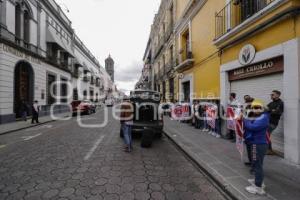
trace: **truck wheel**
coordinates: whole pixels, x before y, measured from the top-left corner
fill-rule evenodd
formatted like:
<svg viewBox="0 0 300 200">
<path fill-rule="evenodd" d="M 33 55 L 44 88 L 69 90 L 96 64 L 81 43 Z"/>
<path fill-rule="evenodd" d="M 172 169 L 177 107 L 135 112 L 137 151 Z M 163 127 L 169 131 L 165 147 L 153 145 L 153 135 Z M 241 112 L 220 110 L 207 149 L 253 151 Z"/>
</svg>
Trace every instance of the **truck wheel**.
<svg viewBox="0 0 300 200">
<path fill-rule="evenodd" d="M 146 148 L 152 147 L 151 146 L 153 141 L 153 137 L 154 133 L 150 130 L 144 130 L 143 134 L 142 135 L 141 143 L 141 147 Z"/>
<path fill-rule="evenodd" d="M 156 133 L 156 137 L 157 139 L 161 139 L 163 134 L 162 131 L 160 131 Z"/>
</svg>

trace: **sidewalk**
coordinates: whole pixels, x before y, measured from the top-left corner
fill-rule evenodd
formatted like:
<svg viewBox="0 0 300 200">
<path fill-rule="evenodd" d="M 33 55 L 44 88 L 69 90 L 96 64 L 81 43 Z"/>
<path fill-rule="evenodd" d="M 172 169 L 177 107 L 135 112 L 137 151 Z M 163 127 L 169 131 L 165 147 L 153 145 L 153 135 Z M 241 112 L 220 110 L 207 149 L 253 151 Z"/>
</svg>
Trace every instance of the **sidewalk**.
<svg viewBox="0 0 300 200">
<path fill-rule="evenodd" d="M 240 156 L 236 149 L 235 144 L 227 140 L 222 139 L 218 139 L 187 124 L 173 121 L 166 117 L 164 121 L 165 125 L 164 129 L 165 133 L 191 157 L 195 161 L 206 171 L 209 173 L 231 193 L 237 198 L 242 200 L 246 199 L 253 200 L 269 199 L 288 200 L 299 199 L 300 195 L 300 167 L 289 164 L 282 158 L 275 156 L 267 156 L 264 165 L 265 172 L 266 196 L 253 195 L 246 192 L 244 188 L 250 184 L 246 180 L 252 177 L 249 172 L 249 168 L 242 163 Z"/>
<path fill-rule="evenodd" d="M 45 116 L 39 118 L 40 123 L 38 124 L 31 124 L 31 119 L 29 119 L 25 122 L 26 121 L 20 121 L 4 124 L 0 125 L 0 135 L 1 135 L 17 131 L 41 125 L 54 121 L 56 121 L 49 116 Z M 61 114 L 57 114 L 56 117 L 58 117 L 63 118 L 68 116 L 68 113 L 63 113 Z"/>
</svg>

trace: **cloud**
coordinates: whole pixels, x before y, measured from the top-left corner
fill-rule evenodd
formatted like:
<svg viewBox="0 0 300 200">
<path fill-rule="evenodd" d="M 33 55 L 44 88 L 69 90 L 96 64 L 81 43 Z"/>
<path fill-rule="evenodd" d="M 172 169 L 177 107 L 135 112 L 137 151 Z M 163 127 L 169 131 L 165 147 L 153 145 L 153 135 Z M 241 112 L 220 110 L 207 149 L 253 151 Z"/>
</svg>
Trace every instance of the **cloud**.
<svg viewBox="0 0 300 200">
<path fill-rule="evenodd" d="M 143 65 L 143 63 L 142 61 L 138 62 L 139 61 L 134 61 L 128 66 L 124 67 L 116 66 L 115 73 L 115 82 L 119 90 L 127 94 L 128 95 L 131 90 L 133 90 L 136 83 L 140 77 Z"/>
<path fill-rule="evenodd" d="M 143 65 L 143 63 L 142 61 L 138 62 L 139 61 L 134 61 L 133 63 L 128 66 L 124 68 L 120 67 L 116 67 L 115 72 L 115 80 L 121 82 L 128 82 L 137 81 L 141 74 L 142 69 Z"/>
</svg>

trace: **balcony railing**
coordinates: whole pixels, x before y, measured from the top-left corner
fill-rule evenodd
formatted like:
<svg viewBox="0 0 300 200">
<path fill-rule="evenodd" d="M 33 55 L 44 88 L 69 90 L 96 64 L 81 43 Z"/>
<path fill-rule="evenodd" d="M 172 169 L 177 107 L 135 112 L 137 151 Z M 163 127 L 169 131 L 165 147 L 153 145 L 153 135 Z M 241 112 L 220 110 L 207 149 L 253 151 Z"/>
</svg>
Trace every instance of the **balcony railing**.
<svg viewBox="0 0 300 200">
<path fill-rule="evenodd" d="M 84 83 L 85 82 L 89 82 L 90 80 L 90 76 L 89 78 L 86 74 L 83 78 Z"/>
<path fill-rule="evenodd" d="M 40 53 L 38 47 L 30 43 L 25 41 L 26 40 L 21 39 L 14 34 L 8 30 L 7 31 L 6 27 L 1 24 L 0 25 L 0 39 L 2 39 L 11 43 L 12 43 L 17 46 L 31 52 L 35 54 L 39 54 Z"/>
<path fill-rule="evenodd" d="M 175 70 L 180 71 L 187 69 L 193 66 L 194 62 L 193 53 L 190 51 L 186 51 L 188 52 L 185 52 L 180 55 L 182 58 L 180 62 L 178 63 L 177 59 L 176 61 L 176 66 Z"/>
<path fill-rule="evenodd" d="M 215 19 L 216 27 L 216 31 L 215 36 L 217 40 L 219 38 L 236 27 L 258 12 L 266 7 L 270 4 L 276 0 L 231 0 L 221 11 L 217 13 Z"/>
</svg>

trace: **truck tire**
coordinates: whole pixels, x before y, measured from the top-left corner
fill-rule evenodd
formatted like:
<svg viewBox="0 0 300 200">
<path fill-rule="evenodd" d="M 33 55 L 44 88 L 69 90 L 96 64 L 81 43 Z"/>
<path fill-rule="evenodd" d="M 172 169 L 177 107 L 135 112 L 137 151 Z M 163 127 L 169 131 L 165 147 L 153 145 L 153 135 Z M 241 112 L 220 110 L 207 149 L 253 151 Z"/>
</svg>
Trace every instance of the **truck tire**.
<svg viewBox="0 0 300 200">
<path fill-rule="evenodd" d="M 145 129 L 142 135 L 141 142 L 141 147 L 144 148 L 148 148 L 152 146 L 153 139 L 154 135 L 153 131 L 148 129 Z"/>
<path fill-rule="evenodd" d="M 161 139 L 163 134 L 163 132 L 162 131 L 158 131 L 158 133 L 157 131 L 155 136 L 157 139 Z"/>
</svg>

